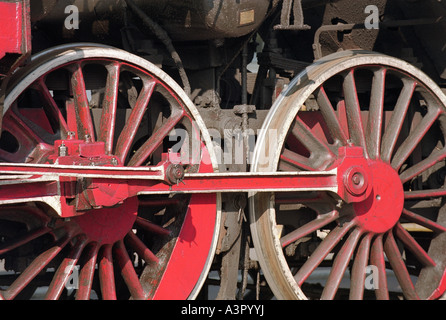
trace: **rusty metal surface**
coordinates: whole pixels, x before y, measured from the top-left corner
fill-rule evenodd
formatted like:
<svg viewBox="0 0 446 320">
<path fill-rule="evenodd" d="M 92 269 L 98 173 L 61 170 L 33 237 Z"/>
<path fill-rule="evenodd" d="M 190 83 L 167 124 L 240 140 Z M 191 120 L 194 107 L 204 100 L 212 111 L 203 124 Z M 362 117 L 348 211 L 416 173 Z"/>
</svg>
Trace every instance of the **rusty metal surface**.
<svg viewBox="0 0 446 320">
<path fill-rule="evenodd" d="M 245 35 L 254 30 L 263 22 L 270 8 L 271 0 L 251 0 L 238 2 L 217 0 L 209 1 L 176 1 L 138 0 L 133 2 L 166 29 L 174 40 L 186 41 L 191 40 L 203 40 L 238 37 Z M 123 24 L 125 8 L 122 1 L 113 0 L 105 1 L 94 0 L 86 2 L 79 0 L 74 1 L 63 0 L 59 1 L 32 1 L 32 20 L 43 23 L 58 24 L 62 23 L 65 17 L 63 9 L 68 5 L 74 5 L 79 8 L 80 17 L 87 23 L 92 23 L 96 19 L 104 20 L 108 19 Z"/>
</svg>

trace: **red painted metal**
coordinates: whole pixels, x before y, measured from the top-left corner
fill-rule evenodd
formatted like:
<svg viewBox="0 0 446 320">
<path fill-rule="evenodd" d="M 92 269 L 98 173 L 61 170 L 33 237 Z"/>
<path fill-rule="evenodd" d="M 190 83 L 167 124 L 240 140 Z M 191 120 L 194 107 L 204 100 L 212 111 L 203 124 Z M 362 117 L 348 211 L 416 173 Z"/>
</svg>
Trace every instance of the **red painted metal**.
<svg viewBox="0 0 446 320">
<path fill-rule="evenodd" d="M 339 148 L 338 153 L 338 158 L 335 163 L 335 165 L 340 164 L 337 166 L 338 172 L 338 181 L 339 189 L 338 193 L 342 199 L 348 203 L 353 202 L 360 202 L 366 199 L 369 195 L 371 191 L 371 181 L 373 176 L 368 173 L 370 164 L 364 156 L 364 151 L 362 147 L 357 147 L 353 145 L 350 145 Z"/>
<path fill-rule="evenodd" d="M 99 262 L 99 274 L 101 290 L 102 298 L 105 300 L 116 300 L 116 291 L 113 262 L 112 246 L 111 244 L 107 244 L 102 247 L 101 256 Z"/>
<path fill-rule="evenodd" d="M 216 211 L 216 194 L 210 194 L 200 194 L 192 195 L 190 200 L 187 214 L 180 233 L 175 243 L 175 247 L 172 253 L 172 259 L 170 260 L 162 281 L 171 285 L 159 287 L 153 294 L 153 298 L 158 300 L 175 299 L 181 299 L 189 294 L 188 288 L 193 287 L 198 280 L 202 271 L 200 267 L 204 264 L 211 247 L 213 235 L 209 230 L 215 230 L 216 219 L 209 219 L 205 213 Z M 200 166 L 199 173 L 209 173 L 214 171 L 210 163 L 209 154 L 205 151 L 202 157 L 205 164 Z M 188 263 L 187 267 L 180 261 L 187 261 Z M 177 260 L 178 256 L 183 259 Z M 200 228 L 195 227 L 200 225 Z"/>
<path fill-rule="evenodd" d="M 138 206 L 137 198 L 133 197 L 128 199 L 121 205 L 113 208 L 99 209 L 89 212 L 89 214 L 84 214 L 73 218 L 72 221 L 80 228 L 82 233 L 88 235 L 90 241 L 96 242 L 100 244 L 112 244 L 125 237 L 128 232 L 132 227 L 136 219 Z M 101 227 L 97 228 L 99 224 Z"/>
<path fill-rule="evenodd" d="M 85 300 L 89 299 L 91 292 L 93 283 L 93 279 L 96 267 L 98 251 L 100 247 L 98 243 L 91 243 L 87 249 L 88 250 L 85 257 L 86 262 L 79 275 L 79 288 L 76 294 L 76 299 L 81 300 Z"/>
<path fill-rule="evenodd" d="M 111 154 L 113 151 L 114 135 L 115 131 L 116 113 L 118 97 L 119 75 L 121 65 L 117 62 L 107 66 L 108 74 L 106 88 L 108 89 L 105 93 L 103 105 L 102 116 L 103 121 L 101 121 L 100 134 L 98 138 L 99 141 L 105 141 L 106 154 Z"/>
<path fill-rule="evenodd" d="M 268 191 L 299 191 L 324 190 L 334 192 L 347 203 L 356 203 L 355 208 L 360 223 L 364 225 L 373 225 L 372 219 L 376 219 L 379 224 L 382 219 L 376 216 L 388 211 L 393 205 L 396 212 L 402 208 L 403 192 L 398 176 L 391 167 L 382 162 L 364 159 L 362 147 L 348 146 L 339 148 L 339 158 L 332 171 L 259 174 L 237 173 L 187 174 L 179 184 L 172 185 L 172 179 L 165 176 L 172 164 L 165 162 L 153 167 L 145 167 L 137 169 L 125 167 L 92 167 L 72 166 L 66 167 L 55 165 L 51 166 L 0 164 L 1 173 L 17 174 L 22 171 L 28 174 L 57 177 L 62 174 L 66 177 L 64 186 L 70 190 L 76 190 L 76 195 L 66 190 L 65 195 L 77 197 L 77 210 L 106 207 L 111 207 L 139 194 L 174 193 L 198 193 Z M 104 143 L 87 143 L 75 139 L 55 142 L 58 149 L 65 145 L 68 156 L 57 157 L 54 162 L 63 164 L 68 163 L 91 165 L 100 162 L 111 165 L 112 156 L 105 155 Z M 381 199 L 380 192 L 386 200 L 388 192 L 393 192 L 398 205 Z M 392 217 L 386 216 L 389 226 L 393 226 L 399 216 Z M 3 198 L 12 197 L 9 192 Z M 84 147 L 89 153 L 82 154 Z M 389 191 L 380 189 L 388 187 Z M 76 186 L 70 186 L 69 181 Z M 42 198 L 48 194 L 41 194 Z"/>
<path fill-rule="evenodd" d="M 355 220 L 363 231 L 377 233 L 377 234 L 385 232 L 392 228 L 400 218 L 402 212 L 404 201 L 404 192 L 398 175 L 392 167 L 385 163 L 380 161 L 373 161 L 368 167 L 368 175 L 373 177 L 372 183 L 372 191 L 368 197 L 362 202 L 357 202 L 353 205 L 356 216 Z"/>
<path fill-rule="evenodd" d="M 7 300 L 12 299 L 18 295 L 29 283 L 40 272 L 45 269 L 52 259 L 68 244 L 71 237 L 65 236 L 58 241 L 51 247 L 42 253 L 36 258 L 33 261 L 24 272 L 20 274 L 20 275 L 8 289 L 2 292 L 3 297 Z"/>
<path fill-rule="evenodd" d="M 121 275 L 128 288 L 133 299 L 138 300 L 146 300 L 147 296 L 146 292 L 145 292 L 133 267 L 133 263 L 128 254 L 125 246 L 123 240 L 119 240 L 115 246 L 115 259 L 118 263 L 121 270 Z"/>
<path fill-rule="evenodd" d="M 0 171 L 4 174 L 32 174 L 38 182 L 39 177 L 49 177 L 50 181 L 33 183 L 33 178 L 26 180 L 36 186 L 30 189 L 31 194 L 15 193 L 9 189 L 0 189 L 0 199 L 10 200 L 16 200 L 28 197 L 42 197 L 58 195 L 63 196 L 60 200 L 63 209 L 62 216 L 78 215 L 77 211 L 87 210 L 93 208 L 111 207 L 121 203 L 128 198 L 144 194 L 175 193 L 197 193 L 201 194 L 223 192 L 274 191 L 299 191 L 326 190 L 336 193 L 338 189 L 338 179 L 336 170 L 325 172 L 268 174 L 230 173 L 207 173 L 187 174 L 182 181 L 175 185 L 165 176 L 169 163 L 163 163 L 154 167 L 143 167 L 139 168 L 96 166 L 83 167 L 82 164 L 96 163 L 102 159 L 101 157 L 87 158 L 72 156 L 57 157 L 57 162 L 69 161 L 77 165 L 49 165 L 45 166 L 29 164 L 25 165 L 0 164 Z M 65 203 L 65 199 L 76 198 L 76 210 Z M 359 201 L 360 197 L 356 200 L 351 195 L 347 201 Z M 60 191 L 55 191 L 60 186 Z M 350 161 L 347 156 L 346 161 Z M 103 156 L 107 158 L 111 156 Z"/>
<path fill-rule="evenodd" d="M 72 84 L 74 103 L 77 107 L 77 113 L 76 118 L 78 125 L 78 138 L 80 139 L 88 136 L 91 141 L 95 141 L 95 135 L 93 123 L 91 116 L 87 93 L 85 85 L 85 81 L 82 69 L 81 63 L 76 63 L 71 66 L 72 69 L 71 86 Z"/>
<path fill-rule="evenodd" d="M 354 209 L 357 216 L 355 220 L 364 231 L 379 233 L 384 232 L 393 227 L 400 217 L 404 200 L 403 190 L 398 174 L 387 164 L 381 161 L 369 160 L 365 159 L 362 147 L 348 146 L 340 148 L 338 154 L 339 158 L 333 171 L 259 174 L 235 173 L 187 174 L 182 181 L 176 185 L 172 185 L 167 178 L 159 179 L 160 172 L 153 168 L 141 168 L 136 172 L 140 175 L 132 178 L 134 172 L 124 167 L 118 172 L 126 177 L 124 179 L 113 175 L 103 167 L 85 169 L 81 167 L 67 169 L 63 172 L 69 176 L 69 172 L 73 173 L 77 169 L 78 174 L 85 177 L 89 174 L 94 176 L 80 184 L 75 176 L 71 181 L 77 185 L 72 189 L 77 190 L 77 204 L 76 209 L 81 211 L 93 208 L 111 207 L 139 194 L 174 193 L 198 193 L 266 191 L 297 191 L 326 190 L 335 193 L 347 203 L 354 203 Z M 83 157 L 82 146 L 92 146 L 94 151 L 89 151 L 89 157 L 84 159 L 85 163 L 104 157 L 110 157 L 105 155 L 104 144 L 94 143 L 84 143 L 79 140 L 66 140 L 66 144 L 70 154 L 79 151 L 79 156 L 67 156 L 59 157 L 56 161 L 68 159 L 78 164 Z M 57 176 L 61 170 L 58 166 L 48 167 L 39 167 L 30 165 L 25 167 L 28 173 Z M 24 166 L 0 165 L 2 173 L 17 174 Z M 160 169 L 169 167 L 169 163 L 155 167 Z M 11 193 L 7 192 L 2 198 L 11 198 Z M 103 175 L 99 178 L 94 178 L 95 174 Z M 71 214 L 64 212 L 63 216 L 67 217 Z M 62 146 L 63 142 L 57 142 L 58 147 Z M 138 179 L 144 175 L 144 180 Z M 41 194 L 42 198 L 48 194 Z M 78 204 L 85 201 L 83 205 Z"/>
<path fill-rule="evenodd" d="M 6 53 L 10 53 L 25 54 L 25 49 L 24 47 L 30 39 L 29 30 L 25 26 L 29 23 L 25 20 L 30 17 L 26 15 L 27 11 L 29 16 L 29 8 L 26 7 L 22 1 L 17 1 L 15 2 L 0 2 L 0 23 L 2 26 L 2 30 L 0 36 L 0 59 L 4 57 Z"/>
<path fill-rule="evenodd" d="M 130 149 L 132 141 L 136 133 L 137 128 L 141 122 L 149 101 L 151 97 L 156 84 L 155 80 L 144 81 L 144 85 L 140 94 L 126 124 L 123 129 L 116 144 L 115 150 L 114 154 L 120 159 L 121 163 L 124 163 Z"/>
</svg>

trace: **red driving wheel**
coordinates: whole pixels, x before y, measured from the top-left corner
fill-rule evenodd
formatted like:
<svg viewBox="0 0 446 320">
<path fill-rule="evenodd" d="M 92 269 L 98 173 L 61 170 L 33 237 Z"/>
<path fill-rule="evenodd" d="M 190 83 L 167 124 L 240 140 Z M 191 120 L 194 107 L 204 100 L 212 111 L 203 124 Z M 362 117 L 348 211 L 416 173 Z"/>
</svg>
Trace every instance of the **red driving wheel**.
<svg viewBox="0 0 446 320">
<path fill-rule="evenodd" d="M 33 194 L 34 185 L 15 181 L 14 189 L 29 195 L 18 201 L 3 200 L 0 204 L 0 254 L 3 270 L 0 274 L 0 297 L 4 299 L 44 298 L 49 299 L 183 299 L 196 297 L 210 267 L 215 249 L 219 219 L 219 199 L 215 194 L 199 195 L 148 195 L 128 197 L 123 186 L 111 185 L 100 190 L 90 190 L 83 185 L 83 196 L 78 196 L 76 184 L 64 200 L 60 209 L 56 210 L 51 195 L 35 198 Z M 177 155 L 185 172 L 214 172 L 213 152 L 209 148 L 209 136 L 197 111 L 179 86 L 160 69 L 143 59 L 118 49 L 92 46 L 67 46 L 50 50 L 34 59 L 31 64 L 18 72 L 6 99 L 0 148 L 0 161 L 15 163 L 64 164 L 90 166 L 156 166 L 167 155 Z M 78 185 L 89 181 L 79 179 Z M 90 191 L 95 197 L 92 201 L 89 197 Z"/>
<path fill-rule="evenodd" d="M 270 286 L 277 297 L 283 299 L 399 299 L 437 299 L 445 290 L 446 232 L 444 200 L 445 194 L 445 114 L 446 98 L 437 85 L 422 72 L 406 62 L 376 53 L 360 51 L 348 51 L 327 56 L 310 66 L 296 77 L 277 101 L 265 122 L 254 153 L 252 171 L 337 171 L 337 187 L 327 193 L 327 188 L 296 193 L 255 194 L 251 198 L 251 228 L 258 258 Z"/>
</svg>

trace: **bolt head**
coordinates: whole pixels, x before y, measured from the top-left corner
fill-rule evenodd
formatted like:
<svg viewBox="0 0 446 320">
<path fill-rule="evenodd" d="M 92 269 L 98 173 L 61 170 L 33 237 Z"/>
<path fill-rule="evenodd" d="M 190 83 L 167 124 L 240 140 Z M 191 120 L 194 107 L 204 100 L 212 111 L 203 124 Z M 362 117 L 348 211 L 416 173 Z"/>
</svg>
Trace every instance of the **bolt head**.
<svg viewBox="0 0 446 320">
<path fill-rule="evenodd" d="M 176 184 L 180 182 L 184 177 L 184 167 L 179 164 L 170 164 L 167 169 L 166 172 L 166 176 L 169 182 L 173 183 L 171 184 Z"/>
<path fill-rule="evenodd" d="M 368 182 L 367 175 L 364 169 L 360 166 L 352 166 L 346 173 L 344 177 L 344 184 L 347 190 L 351 195 L 358 196 L 362 195 L 367 190 L 368 186 Z"/>
</svg>

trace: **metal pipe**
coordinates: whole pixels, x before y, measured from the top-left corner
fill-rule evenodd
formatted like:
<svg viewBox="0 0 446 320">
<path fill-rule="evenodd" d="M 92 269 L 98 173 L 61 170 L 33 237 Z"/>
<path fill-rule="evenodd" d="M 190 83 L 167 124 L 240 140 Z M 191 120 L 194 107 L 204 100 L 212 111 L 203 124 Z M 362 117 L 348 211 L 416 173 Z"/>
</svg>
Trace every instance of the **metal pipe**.
<svg viewBox="0 0 446 320">
<path fill-rule="evenodd" d="M 178 71 L 182 81 L 184 90 L 189 97 L 191 96 L 191 88 L 189 80 L 186 73 L 181 59 L 178 53 L 175 49 L 169 36 L 165 30 L 145 13 L 131 0 L 125 0 L 127 4 L 131 9 L 143 22 L 158 38 L 166 47 L 178 69 Z"/>
<path fill-rule="evenodd" d="M 250 149 L 249 147 L 248 116 L 248 112 L 247 108 L 248 100 L 247 95 L 248 97 L 247 86 L 247 69 L 248 47 L 246 41 L 243 46 L 242 55 L 241 77 L 242 95 L 241 101 L 243 106 L 245 106 L 244 111 L 242 114 L 242 129 L 244 148 L 246 154 L 244 158 L 246 162 L 246 164 L 249 163 L 249 153 Z"/>
</svg>

